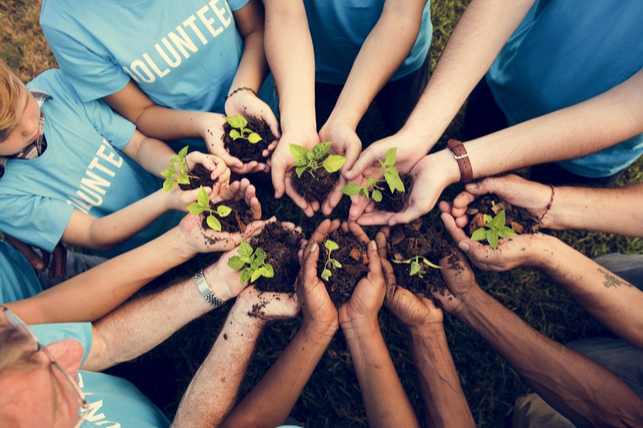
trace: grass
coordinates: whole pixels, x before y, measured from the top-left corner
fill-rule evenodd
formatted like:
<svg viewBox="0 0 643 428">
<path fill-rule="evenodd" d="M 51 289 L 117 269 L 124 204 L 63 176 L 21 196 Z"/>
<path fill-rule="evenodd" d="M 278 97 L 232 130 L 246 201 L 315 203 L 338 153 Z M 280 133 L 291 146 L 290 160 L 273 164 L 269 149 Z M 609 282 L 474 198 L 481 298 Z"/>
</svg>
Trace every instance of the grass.
<svg viewBox="0 0 643 428">
<path fill-rule="evenodd" d="M 564 343 L 575 339 L 610 334 L 548 277 L 533 269 L 517 269 L 504 273 L 476 272 L 482 287 L 536 329 L 555 340 Z M 220 309 L 188 325 L 154 350 L 130 363 L 123 364 L 110 371 L 132 380 L 171 417 L 184 390 L 214 342 L 228 310 Z M 445 326 L 451 350 L 471 410 L 479 427 L 502 427 L 515 399 L 528 391 L 528 387 L 500 356 L 456 319 L 446 315 Z M 366 425 L 365 412 L 356 377 L 343 335 L 339 332 L 327 350 L 293 410 L 292 416 L 309 428 L 318 427 L 361 427 Z M 0 55 L 16 72 L 25 83 L 56 63 L 38 26 L 40 2 L 35 0 L 5 0 L 0 6 Z M 271 324 L 258 342 L 256 353 L 242 388 L 241 395 L 248 392 L 276 359 L 296 332 L 302 320 L 296 320 Z M 395 365 L 404 386 L 419 415 L 421 411 L 420 396 L 407 340 L 403 331 L 384 310 L 380 314 L 380 325 Z M 611 252 L 638 253 L 643 252 L 643 240 L 592 232 L 567 231 L 552 233 L 590 258 Z M 434 0 L 431 6 L 434 25 L 431 66 L 434 67 L 454 26 L 469 0 Z M 281 221 L 293 221 L 309 233 L 323 217 L 319 214 L 309 220 L 287 197 L 277 201 L 270 197 L 272 190 L 268 185 L 258 185 L 261 202 L 267 215 L 276 215 Z M 377 109 L 372 107 L 358 129 L 364 143 L 379 139 L 387 133 L 380 123 Z M 619 185 L 643 181 L 643 163 L 639 159 L 620 180 Z M 442 148 L 447 138 L 459 138 L 462 122 L 460 113 L 447 130 L 437 147 Z M 198 258 L 173 275 L 188 274 L 197 264 L 212 261 L 211 255 Z M 440 199 L 451 200 L 462 187 L 455 185 L 445 191 Z M 346 217 L 348 202 L 346 197 L 333 216 Z M 440 227 L 437 210 L 433 210 L 425 218 Z"/>
</svg>

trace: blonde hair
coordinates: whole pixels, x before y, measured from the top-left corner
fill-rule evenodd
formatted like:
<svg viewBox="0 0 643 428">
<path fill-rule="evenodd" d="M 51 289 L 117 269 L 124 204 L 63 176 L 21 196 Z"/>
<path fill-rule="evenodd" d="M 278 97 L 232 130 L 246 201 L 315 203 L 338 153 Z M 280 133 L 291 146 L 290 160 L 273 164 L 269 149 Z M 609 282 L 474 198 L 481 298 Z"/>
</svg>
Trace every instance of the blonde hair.
<svg viewBox="0 0 643 428">
<path fill-rule="evenodd" d="M 0 58 L 0 143 L 4 142 L 15 128 L 16 108 L 20 94 L 22 83 L 7 64 Z"/>
</svg>

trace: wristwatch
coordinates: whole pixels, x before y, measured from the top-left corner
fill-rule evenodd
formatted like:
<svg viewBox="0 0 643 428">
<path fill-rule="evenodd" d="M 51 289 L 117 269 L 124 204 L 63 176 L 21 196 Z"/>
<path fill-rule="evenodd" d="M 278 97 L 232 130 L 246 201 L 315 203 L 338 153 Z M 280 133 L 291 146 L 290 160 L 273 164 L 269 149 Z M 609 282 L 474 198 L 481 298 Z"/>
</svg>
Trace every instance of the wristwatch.
<svg viewBox="0 0 643 428">
<path fill-rule="evenodd" d="M 200 269 L 195 275 L 195 280 L 197 288 L 205 300 L 216 309 L 221 306 L 225 303 L 222 301 L 213 294 L 206 281 L 204 275 L 203 269 Z"/>
</svg>

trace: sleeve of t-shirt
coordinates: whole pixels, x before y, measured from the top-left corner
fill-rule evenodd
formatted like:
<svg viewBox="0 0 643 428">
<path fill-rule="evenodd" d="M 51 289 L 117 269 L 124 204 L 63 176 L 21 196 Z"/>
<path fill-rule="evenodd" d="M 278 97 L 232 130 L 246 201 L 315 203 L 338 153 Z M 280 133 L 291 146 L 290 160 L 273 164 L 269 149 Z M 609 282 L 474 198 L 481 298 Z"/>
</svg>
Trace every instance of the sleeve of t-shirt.
<svg viewBox="0 0 643 428">
<path fill-rule="evenodd" d="M 0 204 L 3 208 L 0 218 L 0 230 L 24 242 L 41 248 L 47 251 L 52 252 L 64 233 L 73 211 L 73 206 L 62 201 L 40 196 L 7 194 L 3 193 L 0 196 Z"/>
<path fill-rule="evenodd" d="M 96 100 L 115 93 L 124 88 L 131 78 L 119 66 L 111 60 L 111 54 L 89 34 L 82 33 L 72 36 L 41 21 L 42 29 L 59 65 L 80 96 L 83 101 Z"/>
<path fill-rule="evenodd" d="M 30 326 L 30 328 L 37 338 L 40 344 L 45 346 L 51 343 L 70 338 L 80 342 L 84 349 L 82 362 L 84 363 L 91 349 L 93 341 L 93 336 L 92 323 L 74 323 L 52 324 L 47 324 Z"/>
<path fill-rule="evenodd" d="M 137 126 L 114 111 L 102 100 L 85 101 L 85 109 L 87 116 L 94 127 L 111 145 L 120 150 L 122 150 L 131 140 Z"/>
<path fill-rule="evenodd" d="M 236 12 L 237 11 L 242 8 L 248 3 L 249 3 L 249 0 L 228 0 L 227 2 L 230 7 L 231 10 Z"/>
</svg>

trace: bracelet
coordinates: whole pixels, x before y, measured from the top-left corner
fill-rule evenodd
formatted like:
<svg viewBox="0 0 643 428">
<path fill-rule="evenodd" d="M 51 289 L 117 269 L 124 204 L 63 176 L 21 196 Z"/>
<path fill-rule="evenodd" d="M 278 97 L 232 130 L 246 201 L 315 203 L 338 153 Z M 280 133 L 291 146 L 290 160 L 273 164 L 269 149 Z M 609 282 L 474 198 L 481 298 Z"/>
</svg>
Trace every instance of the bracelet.
<svg viewBox="0 0 643 428">
<path fill-rule="evenodd" d="M 468 157 L 468 153 L 465 147 L 462 142 L 451 138 L 448 142 L 448 149 L 453 153 L 454 157 L 457 162 L 460 172 L 460 183 L 467 183 L 471 181 L 473 177 L 472 169 L 470 161 Z"/>
<path fill-rule="evenodd" d="M 231 92 L 231 93 L 227 95 L 225 99 L 226 101 L 236 93 L 244 90 L 252 92 L 256 97 L 257 95 L 257 94 L 252 88 L 248 87 L 239 87 Z"/>
<path fill-rule="evenodd" d="M 541 216 L 539 217 L 539 221 L 542 221 L 544 217 L 548 212 L 551 209 L 553 202 L 555 194 L 554 186 L 551 184 L 549 184 L 550 187 L 552 192 L 550 200 L 545 210 Z"/>
<path fill-rule="evenodd" d="M 197 288 L 205 300 L 216 309 L 221 306 L 225 303 L 222 301 L 213 294 L 206 281 L 204 275 L 203 269 L 200 269 L 195 275 L 195 280 Z"/>
</svg>

